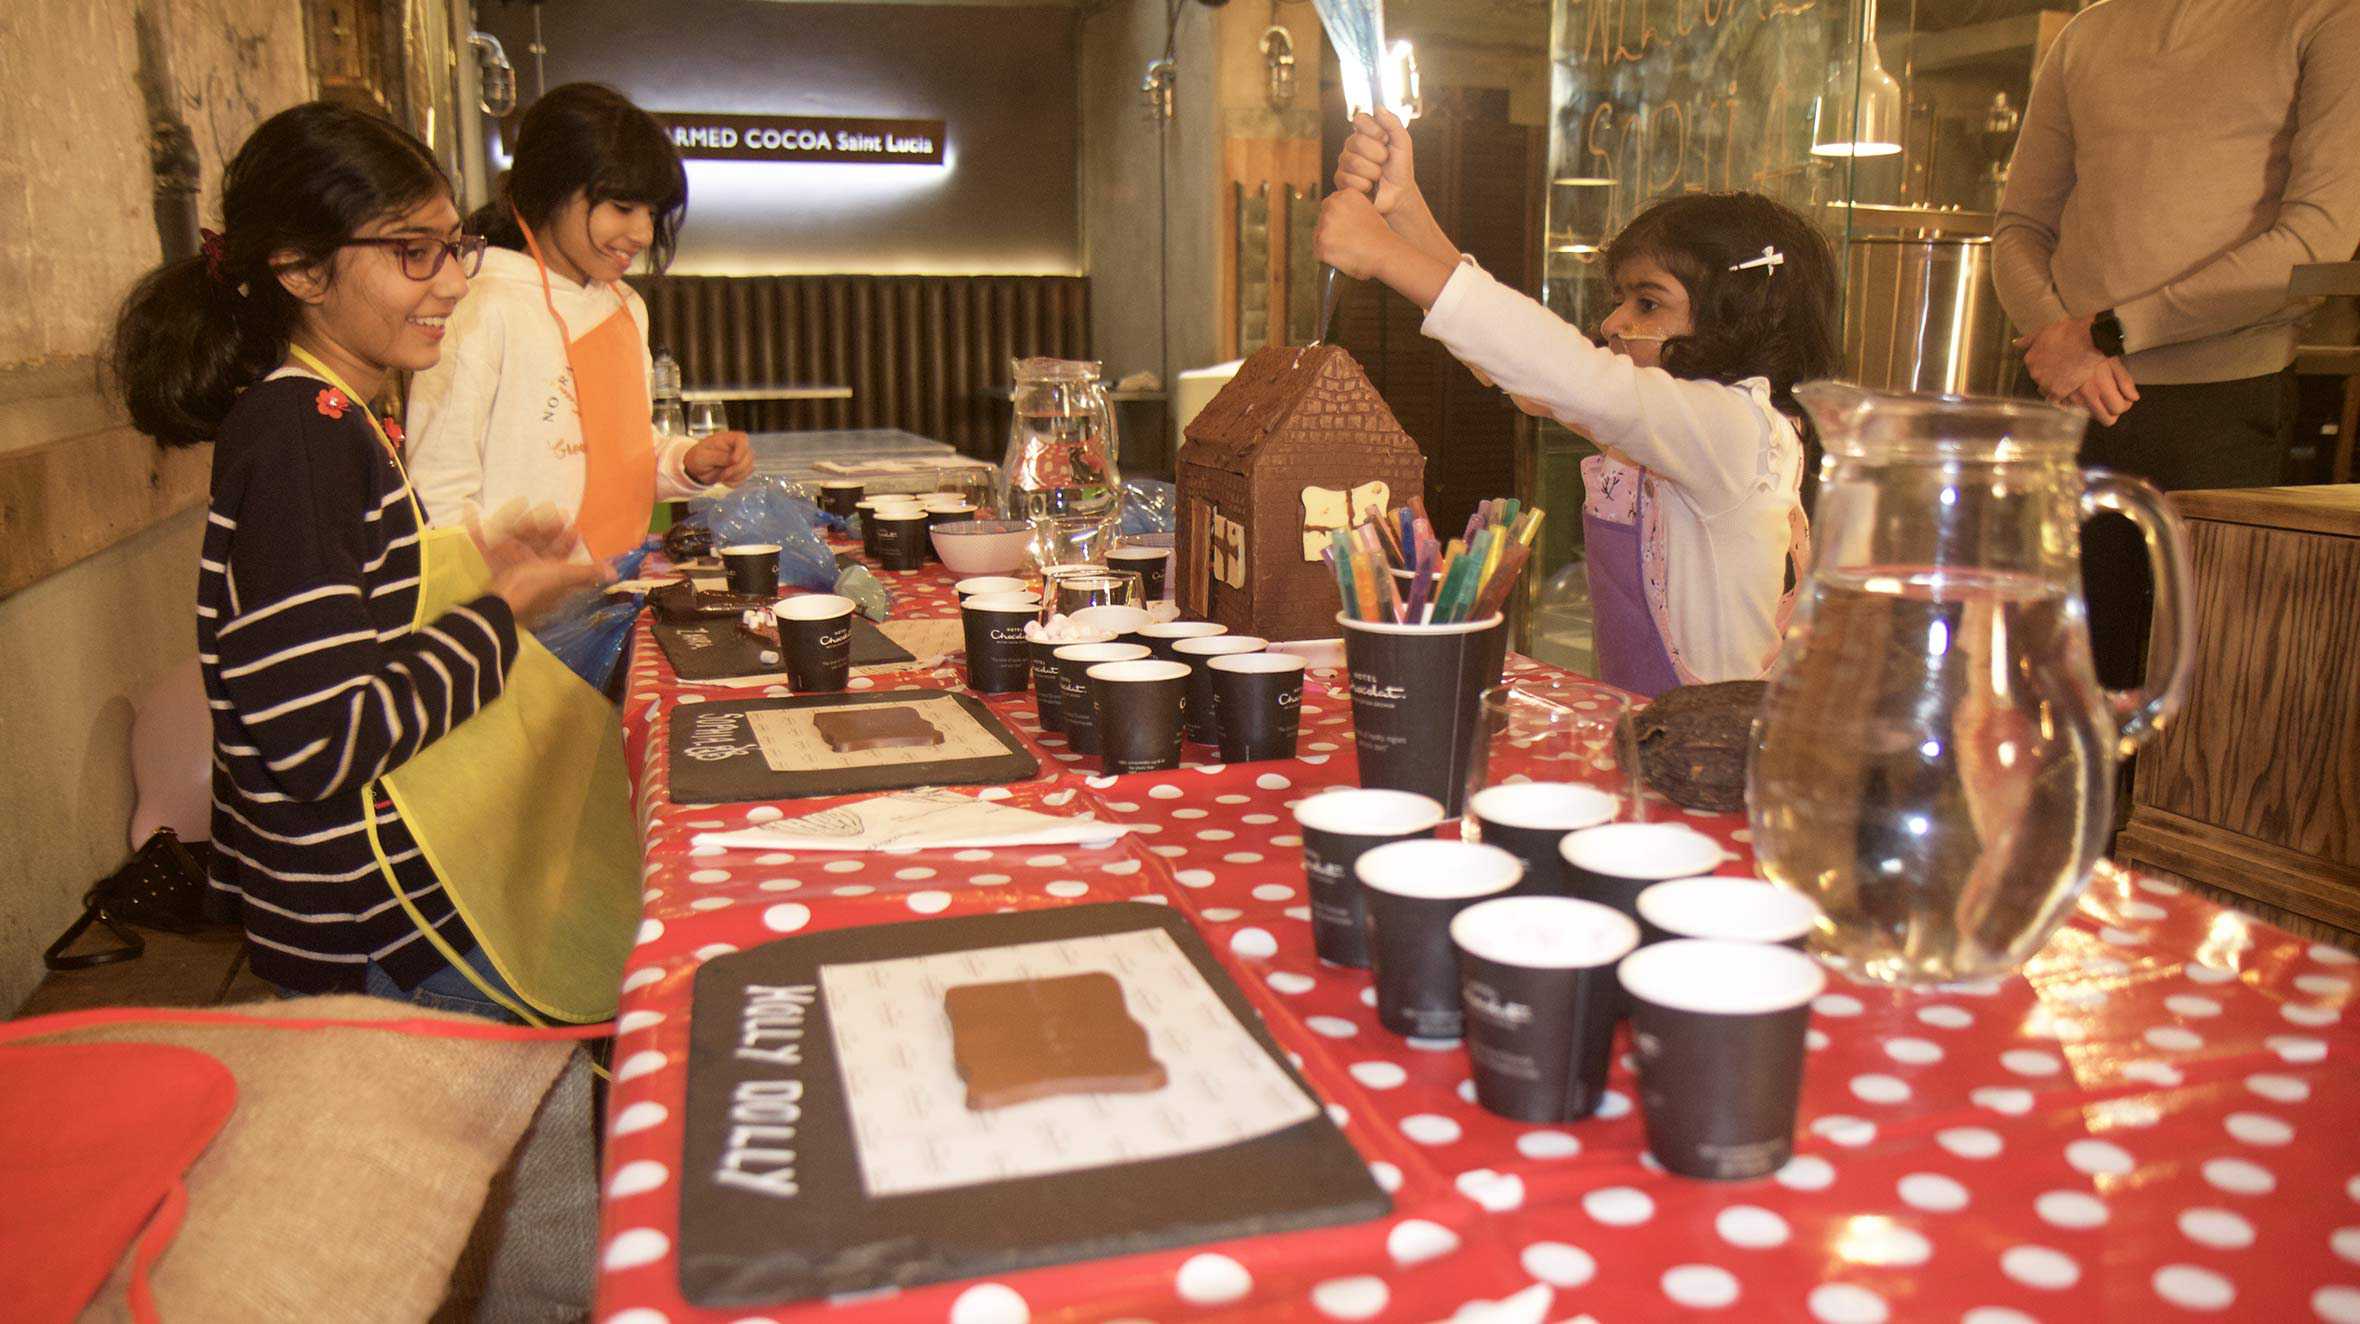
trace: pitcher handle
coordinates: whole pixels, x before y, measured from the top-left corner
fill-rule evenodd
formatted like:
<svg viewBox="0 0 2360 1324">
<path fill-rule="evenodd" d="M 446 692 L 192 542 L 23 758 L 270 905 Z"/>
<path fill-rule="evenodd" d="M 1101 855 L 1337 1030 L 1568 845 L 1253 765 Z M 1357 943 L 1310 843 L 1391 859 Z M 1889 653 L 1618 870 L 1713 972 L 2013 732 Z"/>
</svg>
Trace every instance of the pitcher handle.
<svg viewBox="0 0 2360 1324">
<path fill-rule="evenodd" d="M 2127 757 L 2159 731 L 2182 708 L 2194 662 L 2194 617 L 2189 586 L 2191 576 L 2185 526 L 2155 486 L 2140 478 L 2103 469 L 2085 469 L 2081 510 L 2085 520 L 2102 512 L 2118 513 L 2132 521 L 2144 536 L 2155 583 L 2153 623 L 2143 685 L 2129 691 L 2106 691 L 2106 700 L 2119 728 L 2117 756 Z"/>
</svg>

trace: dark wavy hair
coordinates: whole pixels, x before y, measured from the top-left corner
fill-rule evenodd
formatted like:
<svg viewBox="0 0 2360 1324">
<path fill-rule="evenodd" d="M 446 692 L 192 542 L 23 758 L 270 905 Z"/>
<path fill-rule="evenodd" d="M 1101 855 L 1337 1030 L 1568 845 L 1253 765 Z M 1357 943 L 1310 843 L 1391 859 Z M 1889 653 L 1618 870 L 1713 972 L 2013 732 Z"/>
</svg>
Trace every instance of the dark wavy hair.
<svg viewBox="0 0 2360 1324">
<path fill-rule="evenodd" d="M 191 445 L 212 440 L 240 393 L 281 364 L 304 307 L 278 280 L 282 271 L 317 266 L 329 269 L 338 247 L 370 223 L 399 215 L 452 190 L 443 168 L 417 139 L 386 121 L 336 103 L 312 102 L 281 111 L 258 126 L 234 155 L 223 177 L 223 234 L 208 245 L 216 251 L 160 265 L 135 284 L 119 311 L 104 361 L 109 380 L 139 430 L 166 445 Z"/>
<path fill-rule="evenodd" d="M 1694 330 L 1664 343 L 1661 365 L 1676 376 L 1734 383 L 1750 377 L 1766 377 L 1782 411 L 1800 414 L 1790 391 L 1799 382 L 1833 375 L 1838 368 L 1839 280 L 1833 252 L 1824 237 L 1797 212 L 1757 193 L 1684 194 L 1659 200 L 1639 214 L 1609 243 L 1604 268 L 1613 275 L 1637 257 L 1651 259 L 1680 281 L 1689 298 Z M 1735 264 L 1760 256 L 1765 245 L 1775 248 L 1785 259 L 1779 266 L 1730 270 Z"/>
<path fill-rule="evenodd" d="M 608 201 L 646 205 L 654 212 L 653 239 L 647 254 L 651 270 L 661 274 L 672 259 L 688 200 L 687 176 L 674 142 L 658 121 L 614 89 L 594 82 L 575 82 L 548 90 L 525 113 L 516 140 L 512 167 L 501 178 L 495 199 L 469 219 L 468 229 L 503 247 L 522 250 L 526 244 L 516 216 L 540 234 L 558 211 L 579 194 L 592 207 Z"/>
</svg>

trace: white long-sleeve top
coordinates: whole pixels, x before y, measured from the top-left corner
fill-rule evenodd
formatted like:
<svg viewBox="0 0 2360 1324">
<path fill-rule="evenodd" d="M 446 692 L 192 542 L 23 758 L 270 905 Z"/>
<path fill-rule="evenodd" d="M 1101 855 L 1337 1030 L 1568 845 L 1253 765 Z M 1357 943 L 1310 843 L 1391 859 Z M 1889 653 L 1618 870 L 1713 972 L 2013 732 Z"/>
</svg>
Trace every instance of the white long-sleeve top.
<svg viewBox="0 0 2360 1324">
<path fill-rule="evenodd" d="M 580 507 L 586 471 L 582 428 L 564 341 L 545 301 L 536 264 L 530 254 L 494 247 L 451 317 L 439 362 L 413 380 L 405 421 L 407 465 L 416 491 L 433 525 L 462 525 L 471 515 L 498 510 L 514 497 L 533 507 L 547 502 L 572 516 Z M 652 378 L 646 304 L 628 285 L 577 284 L 552 271 L 548 293 L 571 336 L 583 336 L 616 312 L 618 292 L 640 335 L 642 372 Z M 686 474 L 685 458 L 695 441 L 685 438 L 657 445 L 656 499 L 679 499 L 706 490 Z"/>
<path fill-rule="evenodd" d="M 1661 513 L 1644 542 L 1648 595 L 1676 669 L 1690 683 L 1759 678 L 1776 655 L 1790 597 L 1785 588 L 1788 558 L 1807 549 L 1799 493 L 1803 449 L 1796 425 L 1772 405 L 1768 380 L 1756 376 L 1732 385 L 1674 376 L 1598 346 L 1539 302 L 1503 285 L 1468 259 L 1456 269 L 1423 321 L 1422 331 L 1512 395 L 1538 403 L 1559 421 L 1644 468 L 1651 507 Z"/>
</svg>

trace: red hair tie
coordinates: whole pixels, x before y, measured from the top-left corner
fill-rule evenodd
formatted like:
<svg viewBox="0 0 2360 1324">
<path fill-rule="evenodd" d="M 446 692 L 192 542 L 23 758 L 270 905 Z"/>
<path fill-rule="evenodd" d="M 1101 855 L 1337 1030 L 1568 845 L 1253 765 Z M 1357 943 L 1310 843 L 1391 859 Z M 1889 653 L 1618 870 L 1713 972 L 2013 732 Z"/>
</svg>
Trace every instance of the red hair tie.
<svg viewBox="0 0 2360 1324">
<path fill-rule="evenodd" d="M 201 251 L 206 261 L 208 273 L 214 280 L 226 283 L 227 279 L 224 269 L 227 251 L 225 237 L 220 233 L 200 226 Z"/>
</svg>

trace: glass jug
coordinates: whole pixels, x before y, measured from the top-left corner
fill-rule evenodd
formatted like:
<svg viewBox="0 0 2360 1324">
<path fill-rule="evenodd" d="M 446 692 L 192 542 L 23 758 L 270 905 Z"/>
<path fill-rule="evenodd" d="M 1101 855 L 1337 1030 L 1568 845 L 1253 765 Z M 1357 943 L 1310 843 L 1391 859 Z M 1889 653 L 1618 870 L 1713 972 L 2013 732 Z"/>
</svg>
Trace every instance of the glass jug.
<svg viewBox="0 0 2360 1324">
<path fill-rule="evenodd" d="M 1118 442 L 1113 410 L 1097 362 L 1031 358 L 1014 360 L 1013 421 L 1001 477 L 1000 505 L 1007 518 L 1028 521 L 1034 530 L 1032 552 L 1039 566 L 1102 562 L 1120 513 L 1122 490 L 1117 464 Z"/>
<path fill-rule="evenodd" d="M 2039 950 L 2079 896 L 2110 834 L 2117 764 L 2180 708 L 2192 659 L 2185 531 L 2149 483 L 2074 464 L 2087 416 L 2034 402 L 1883 393 L 1821 381 L 1796 389 L 1827 447 L 1814 522 L 1815 556 L 1758 720 L 1747 794 L 1754 847 L 1765 876 L 1814 897 L 1826 915 L 1814 947 L 1837 968 L 1878 983 L 1932 985 L 2005 975 Z M 2079 525 L 2102 510 L 2128 516 L 2146 537 L 2157 588 L 2148 689 L 2103 692 L 2093 670 L 2080 576 Z"/>
</svg>

